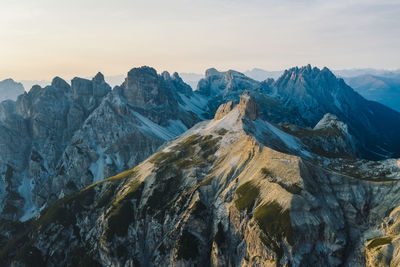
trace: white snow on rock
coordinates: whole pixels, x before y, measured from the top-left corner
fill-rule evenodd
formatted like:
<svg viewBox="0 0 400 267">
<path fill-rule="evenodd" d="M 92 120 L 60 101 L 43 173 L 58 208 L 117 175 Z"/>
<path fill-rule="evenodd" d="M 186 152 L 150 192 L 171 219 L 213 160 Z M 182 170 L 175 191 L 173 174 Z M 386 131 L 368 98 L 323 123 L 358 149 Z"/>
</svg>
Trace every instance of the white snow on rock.
<svg viewBox="0 0 400 267">
<path fill-rule="evenodd" d="M 176 136 L 167 129 L 155 123 L 137 112 L 133 112 L 134 114 L 139 120 L 139 121 L 143 124 L 137 127 L 142 130 L 146 133 L 157 136 L 158 137 L 163 140 L 167 140 L 171 139 Z"/>
<path fill-rule="evenodd" d="M 104 179 L 104 165 L 108 163 L 107 161 L 109 156 L 107 156 L 104 154 L 105 150 L 106 149 L 99 146 L 98 148 L 97 146 L 97 153 L 99 157 L 98 157 L 97 161 L 91 164 L 89 168 L 94 177 L 93 179 L 93 183 L 95 183 L 99 181 Z"/>
<path fill-rule="evenodd" d="M 198 116 L 203 119 L 204 119 L 203 115 L 202 115 L 205 111 L 206 106 L 208 102 L 207 98 L 197 94 L 194 96 L 190 97 L 190 98 L 183 94 L 179 93 L 179 95 L 183 102 L 183 106 L 181 103 L 180 105 L 184 110 L 193 112 Z"/>
<path fill-rule="evenodd" d="M 24 214 L 20 219 L 21 222 L 24 222 L 32 218 L 38 214 L 43 208 L 39 208 L 33 203 L 32 198 L 32 191 L 35 185 L 34 184 L 34 180 L 29 178 L 25 175 L 24 176 L 21 184 L 18 188 L 18 192 L 24 199 L 24 206 L 23 208 Z"/>
<path fill-rule="evenodd" d="M 168 120 L 168 126 L 166 127 L 161 126 L 148 119 L 137 112 L 133 112 L 134 114 L 138 119 L 141 123 L 141 125 L 137 127 L 146 133 L 157 136 L 158 137 L 163 140 L 169 140 L 181 134 L 187 130 L 187 127 L 179 120 Z"/>
</svg>

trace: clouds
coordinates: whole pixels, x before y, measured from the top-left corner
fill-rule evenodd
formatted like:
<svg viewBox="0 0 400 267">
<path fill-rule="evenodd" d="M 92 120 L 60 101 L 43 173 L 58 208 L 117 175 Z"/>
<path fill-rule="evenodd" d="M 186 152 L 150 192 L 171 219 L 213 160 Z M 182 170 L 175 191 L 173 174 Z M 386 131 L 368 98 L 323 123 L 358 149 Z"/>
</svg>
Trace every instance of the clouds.
<svg viewBox="0 0 400 267">
<path fill-rule="evenodd" d="M 0 46 L 0 78 L 8 76 L 27 79 L 47 79 L 55 75 L 64 75 L 69 78 L 75 75 L 90 75 L 100 70 L 108 74 L 125 73 L 129 68 L 143 64 L 152 65 L 161 70 L 201 71 L 210 66 L 243 70 L 256 66 L 271 69 L 277 69 L 309 63 L 336 68 L 365 67 L 398 68 L 400 60 L 400 19 L 400 2 L 389 0 L 324 1 L 320 0 L 213 0 L 128 1 L 84 0 L 56 1 L 44 0 L 30 1 L 26 0 L 16 1 L 5 0 L 0 3 L 0 32 L 2 39 Z"/>
</svg>

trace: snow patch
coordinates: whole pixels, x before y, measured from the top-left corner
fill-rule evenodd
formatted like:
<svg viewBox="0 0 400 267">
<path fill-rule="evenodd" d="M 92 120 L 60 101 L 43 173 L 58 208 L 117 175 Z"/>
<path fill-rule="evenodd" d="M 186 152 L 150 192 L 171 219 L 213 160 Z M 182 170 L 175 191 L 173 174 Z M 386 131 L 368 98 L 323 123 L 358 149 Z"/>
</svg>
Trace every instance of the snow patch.
<svg viewBox="0 0 400 267">
<path fill-rule="evenodd" d="M 32 200 L 32 191 L 34 188 L 34 180 L 29 178 L 25 174 L 22 180 L 21 184 L 18 188 L 18 192 L 24 199 L 24 208 L 23 206 L 24 215 L 19 219 L 22 223 L 30 219 L 38 214 L 42 209 L 42 208 L 38 209 Z"/>
<path fill-rule="evenodd" d="M 137 112 L 133 112 L 134 114 L 141 123 L 142 125 L 138 126 L 138 128 L 149 134 L 154 135 L 165 141 L 172 139 L 181 134 L 187 130 L 187 127 L 179 120 L 168 120 L 168 126 L 166 127 L 161 126 L 155 123 Z"/>
<path fill-rule="evenodd" d="M 188 129 L 182 122 L 183 121 L 177 120 L 168 120 L 168 124 L 170 124 L 166 128 L 168 131 L 175 135 L 174 137 L 179 135 L 184 132 Z"/>
<path fill-rule="evenodd" d="M 270 132 L 271 132 L 281 140 L 286 146 L 288 148 L 292 150 L 300 152 L 303 156 L 310 157 L 311 159 L 312 155 L 309 152 L 303 149 L 298 138 L 294 137 L 291 135 L 281 130 L 274 126 L 270 123 L 266 121 L 260 120 L 262 119 L 257 119 L 256 123 L 261 126 L 262 125 L 267 127 Z M 262 129 L 262 127 L 259 128 Z"/>
<path fill-rule="evenodd" d="M 138 128 L 149 134 L 154 135 L 158 137 L 163 140 L 167 140 L 171 139 L 176 136 L 167 129 L 155 123 L 137 112 L 133 112 L 133 113 L 138 119 L 142 124 L 143 125 L 138 126 Z"/>
<path fill-rule="evenodd" d="M 267 122 L 265 124 L 269 129 L 271 131 L 283 141 L 288 148 L 296 150 L 300 150 L 301 149 L 299 145 L 297 140 L 292 136 L 275 127 L 271 124 Z"/>
<path fill-rule="evenodd" d="M 103 148 L 100 146 L 98 146 L 96 150 L 97 153 L 99 157 L 98 158 L 96 162 L 92 163 L 91 164 L 89 168 L 94 177 L 93 178 L 93 183 L 95 183 L 99 181 L 104 179 L 104 168 L 105 164 L 111 164 L 112 162 L 110 158 L 108 161 L 109 156 L 104 153 L 106 149 L 107 148 Z"/>
<path fill-rule="evenodd" d="M 337 99 L 337 94 L 334 94 L 333 97 L 334 101 L 334 105 L 341 111 L 343 111 L 340 101 Z"/>
<path fill-rule="evenodd" d="M 183 94 L 179 93 L 178 94 L 183 101 L 183 105 L 179 104 L 183 109 L 187 111 L 191 111 L 201 118 L 204 119 L 203 115 L 202 115 L 205 111 L 205 110 L 207 103 L 207 98 L 204 97 L 200 95 L 196 94 L 190 98 Z"/>
</svg>

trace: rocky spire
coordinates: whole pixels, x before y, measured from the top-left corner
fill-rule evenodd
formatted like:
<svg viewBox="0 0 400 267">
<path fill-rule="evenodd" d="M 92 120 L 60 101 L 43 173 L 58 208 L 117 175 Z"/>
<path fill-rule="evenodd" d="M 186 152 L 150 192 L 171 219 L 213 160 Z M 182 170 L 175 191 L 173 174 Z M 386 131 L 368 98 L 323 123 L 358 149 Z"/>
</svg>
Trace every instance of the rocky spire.
<svg viewBox="0 0 400 267">
<path fill-rule="evenodd" d="M 249 91 L 246 91 L 241 95 L 240 100 L 238 107 L 240 112 L 243 116 L 248 118 L 252 120 L 254 120 L 258 117 L 260 113 L 259 108 L 254 98 L 250 93 Z"/>
<path fill-rule="evenodd" d="M 71 89 L 70 88 L 70 85 L 63 79 L 57 76 L 53 78 L 51 85 L 56 88 L 67 90 Z"/>
<path fill-rule="evenodd" d="M 228 102 L 223 104 L 219 106 L 219 107 L 215 114 L 214 119 L 217 120 L 221 119 L 222 118 L 228 114 L 229 112 L 233 110 L 233 108 L 237 105 L 234 102 L 230 101 Z"/>
<path fill-rule="evenodd" d="M 100 82 L 99 83 L 106 81 L 104 79 L 104 75 L 100 72 L 98 72 L 93 78 L 92 80 L 96 82 Z"/>
</svg>

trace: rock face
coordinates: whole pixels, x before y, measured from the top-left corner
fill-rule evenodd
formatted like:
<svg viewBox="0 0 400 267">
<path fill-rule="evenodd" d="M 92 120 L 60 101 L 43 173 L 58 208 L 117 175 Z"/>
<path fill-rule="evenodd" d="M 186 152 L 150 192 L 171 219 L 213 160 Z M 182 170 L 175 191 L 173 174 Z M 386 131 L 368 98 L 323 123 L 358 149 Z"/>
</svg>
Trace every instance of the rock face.
<svg viewBox="0 0 400 267">
<path fill-rule="evenodd" d="M 23 94 L 25 91 L 23 85 L 20 83 L 18 83 L 11 79 L 5 79 L 7 80 L 0 81 L 0 102 L 1 102 L 5 100 L 13 100 L 15 101 L 19 95 Z"/>
<path fill-rule="evenodd" d="M 274 266 L 278 265 L 305 266 L 354 266 L 396 264 L 396 232 L 394 211 L 400 204 L 399 191 L 400 167 L 397 158 L 385 159 L 400 151 L 398 135 L 399 113 L 373 102 L 366 101 L 327 69 L 306 67 L 289 69 L 276 81 L 257 82 L 236 71 L 220 72 L 210 68 L 195 92 L 176 75 L 165 72 L 160 75 L 150 67 L 132 68 L 122 85 L 111 90 L 100 72 L 91 80 L 74 77 L 70 85 L 59 77 L 54 78 L 51 85 L 44 88 L 36 86 L 15 101 L 8 100 L 0 103 L 0 248 L 0 262 L 7 266 L 42 265 L 54 266 L 78 264 L 112 266 L 171 266 L 215 265 Z M 382 161 L 368 161 L 378 156 Z M 387 221 L 392 222 L 388 227 L 381 224 Z"/>
<path fill-rule="evenodd" d="M 71 86 L 59 77 L 54 78 L 51 85 L 44 88 L 35 85 L 29 92 L 20 96 L 16 102 L 8 101 L 0 103 L 0 137 L 3 147 L 0 151 L 1 199 L 2 199 L 0 217 L 13 220 L 26 220 L 33 216 L 48 204 L 63 196 L 136 165 L 154 152 L 164 142 L 180 134 L 200 120 L 197 114 L 189 110 L 196 105 L 186 106 L 194 95 L 176 74 L 171 77 L 167 72 L 159 76 L 154 69 L 147 67 L 131 69 L 123 85 L 112 90 L 104 80 L 104 76 L 99 72 L 92 80 L 73 78 Z"/>
<path fill-rule="evenodd" d="M 364 266 L 368 263 L 382 265 L 372 254 L 366 254 L 371 248 L 367 240 L 379 236 L 380 232 L 373 230 L 379 228 L 388 211 L 400 205 L 400 170 L 396 160 L 373 162 L 351 158 L 337 158 L 321 155 L 305 144 L 306 137 L 297 127 L 297 136 L 291 134 L 284 128 L 259 118 L 252 119 L 241 112 L 241 107 L 237 105 L 219 119 L 197 125 L 133 169 L 99 182 L 58 201 L 43 211 L 38 218 L 21 226 L 26 232 L 18 238 L 10 241 L 0 252 L 0 260 L 7 265 L 26 266 L 34 261 L 38 265 L 56 266 L 83 263 L 90 265 L 113 266 L 192 266 L 196 265 L 269 266 Z M 242 95 L 243 102 L 252 103 L 254 99 L 248 95 Z M 302 129 L 320 134 L 322 129 Z M 395 222 L 397 214 L 395 209 L 390 216 Z M 386 241 L 379 246 L 387 245 Z"/>
<path fill-rule="evenodd" d="M 359 143 L 357 145 L 360 152 L 360 156 L 374 159 L 379 158 L 379 155 L 385 154 L 396 157 L 399 145 L 398 138 L 400 131 L 398 127 L 393 127 L 399 120 L 400 113 L 396 112 L 377 103 L 368 101 L 363 98 L 346 84 L 342 79 L 338 79 L 326 68 L 320 70 L 309 66 L 301 68 L 294 68 L 287 71 L 274 84 L 281 100 L 287 106 L 295 107 L 304 119 L 304 126 L 312 126 L 316 124 L 324 114 L 329 113 L 336 115 L 342 121 L 347 124 L 349 132 L 356 137 Z M 368 129 L 367 134 L 364 129 Z M 387 146 L 390 142 L 391 146 Z"/>
<path fill-rule="evenodd" d="M 214 118 L 214 120 L 218 120 L 222 118 L 227 114 L 233 110 L 233 108 L 237 105 L 234 102 L 230 101 L 226 103 L 221 105 L 216 112 Z"/>
<path fill-rule="evenodd" d="M 208 114 L 213 114 L 222 102 L 231 101 L 238 103 L 241 94 L 246 90 L 251 90 L 260 109 L 260 114 L 266 119 L 275 123 L 287 122 L 311 129 L 328 113 L 335 115 L 340 120 L 347 125 L 349 134 L 356 136 L 358 156 L 370 159 L 378 159 L 383 157 L 399 157 L 400 143 L 398 136 L 400 136 L 400 128 L 392 125 L 400 125 L 400 113 L 397 112 L 375 102 L 367 101 L 346 84 L 342 79 L 338 79 L 329 69 L 325 68 L 321 70 L 309 65 L 301 68 L 296 67 L 285 71 L 280 78 L 274 81 L 257 82 L 235 71 L 219 72 L 213 68 L 206 72 L 206 77 L 199 82 L 198 91 L 201 95 L 214 96 L 207 102 Z"/>
<path fill-rule="evenodd" d="M 239 104 L 238 107 L 239 111 L 243 116 L 248 118 L 252 120 L 255 120 L 260 114 L 258 106 L 254 98 L 250 96 L 250 92 L 246 91 L 240 98 Z"/>
</svg>

